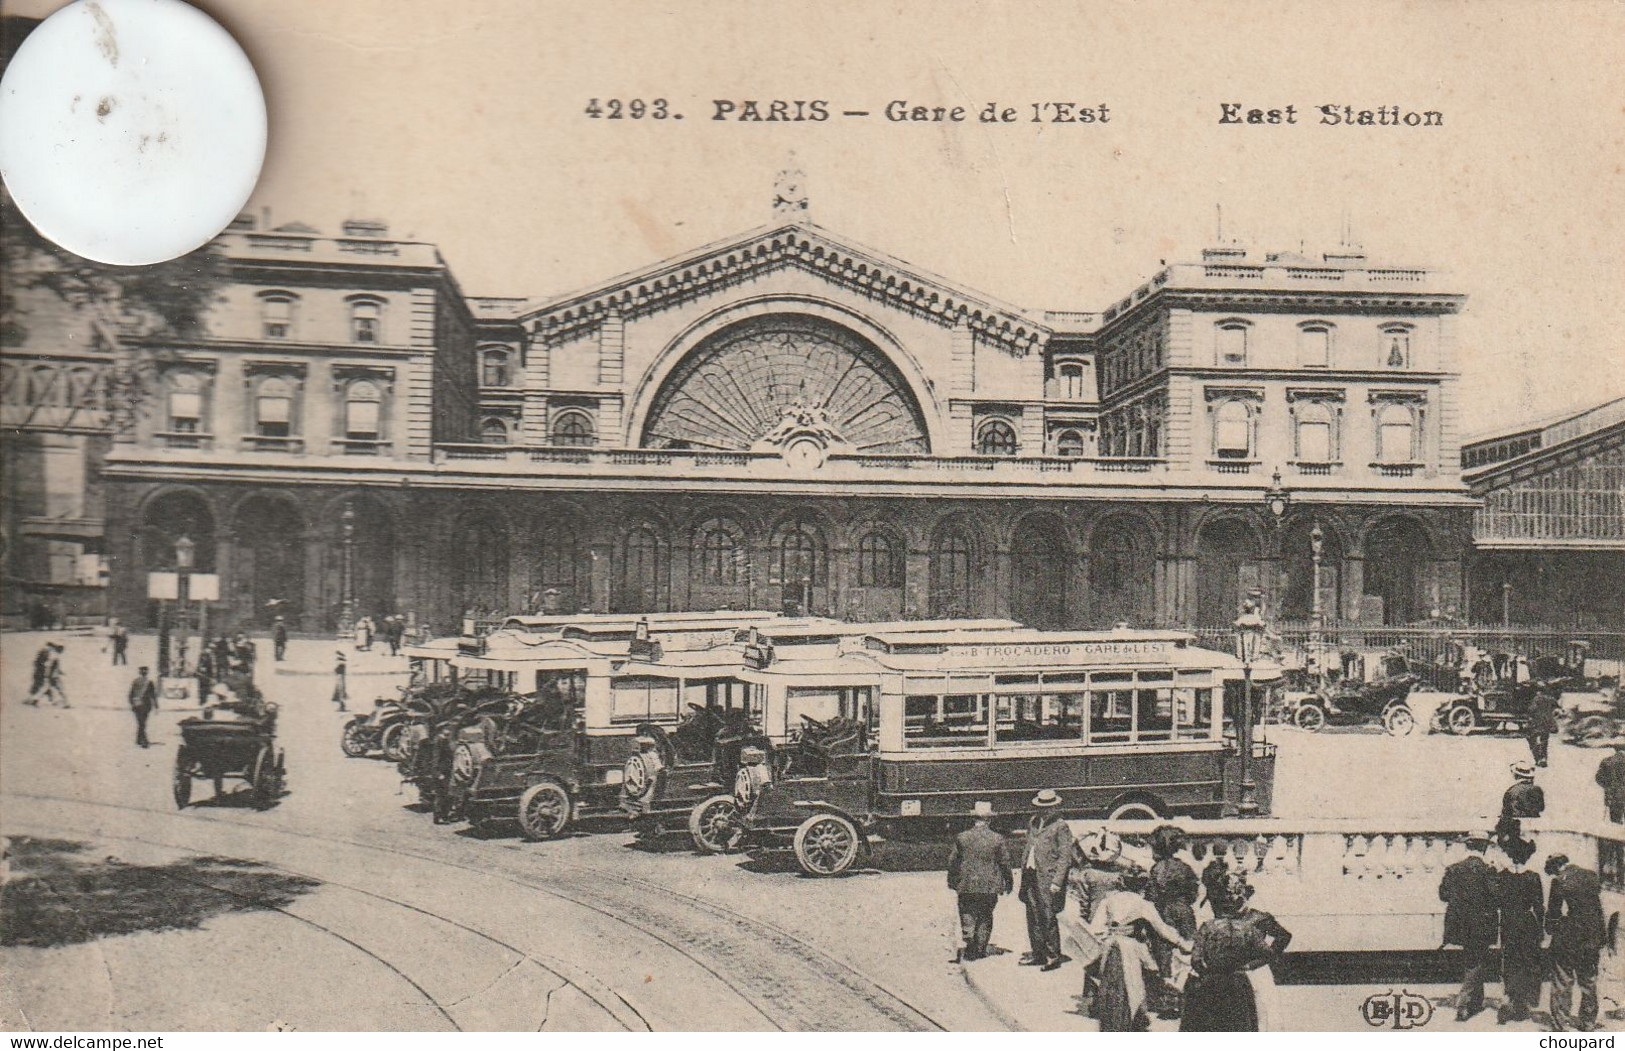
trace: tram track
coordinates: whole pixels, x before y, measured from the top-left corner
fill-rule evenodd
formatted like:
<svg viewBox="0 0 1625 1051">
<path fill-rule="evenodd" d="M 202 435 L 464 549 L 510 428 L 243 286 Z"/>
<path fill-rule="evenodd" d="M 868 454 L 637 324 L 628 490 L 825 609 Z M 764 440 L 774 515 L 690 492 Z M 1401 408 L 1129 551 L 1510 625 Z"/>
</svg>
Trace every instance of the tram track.
<svg viewBox="0 0 1625 1051">
<path fill-rule="evenodd" d="M 546 858 L 542 851 L 506 844 L 492 851 L 507 859 L 522 858 L 546 871 L 542 881 L 509 871 L 496 871 L 458 844 L 445 844 L 464 856 L 457 861 L 388 844 L 301 830 L 292 830 L 213 814 L 185 813 L 123 803 L 107 803 L 39 793 L 6 792 L 15 798 L 145 814 L 186 822 L 215 823 L 249 831 L 393 855 L 473 873 L 566 901 L 630 928 L 659 943 L 707 973 L 757 1013 L 768 1027 L 784 1031 L 939 1031 L 945 1029 L 930 1014 L 847 963 L 783 928 L 708 900 L 675 891 L 656 882 Z M 638 1011 L 617 989 L 614 993 L 634 1011 Z"/>
</svg>

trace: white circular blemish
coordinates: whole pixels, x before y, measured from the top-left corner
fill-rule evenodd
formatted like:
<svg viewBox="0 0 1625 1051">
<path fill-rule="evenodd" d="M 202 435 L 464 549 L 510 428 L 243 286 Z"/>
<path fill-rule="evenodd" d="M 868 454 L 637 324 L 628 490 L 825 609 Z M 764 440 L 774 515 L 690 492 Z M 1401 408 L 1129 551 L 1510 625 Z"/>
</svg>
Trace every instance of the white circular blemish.
<svg viewBox="0 0 1625 1051">
<path fill-rule="evenodd" d="M 103 262 L 124 265 L 152 264 L 182 255 L 212 240 L 240 212 L 255 186 L 266 150 L 267 122 L 264 95 L 247 55 L 223 27 L 182 0 L 78 0 L 47 18 L 23 41 L 0 82 L 0 174 L 18 207 L 43 234 L 75 254 Z"/>
</svg>

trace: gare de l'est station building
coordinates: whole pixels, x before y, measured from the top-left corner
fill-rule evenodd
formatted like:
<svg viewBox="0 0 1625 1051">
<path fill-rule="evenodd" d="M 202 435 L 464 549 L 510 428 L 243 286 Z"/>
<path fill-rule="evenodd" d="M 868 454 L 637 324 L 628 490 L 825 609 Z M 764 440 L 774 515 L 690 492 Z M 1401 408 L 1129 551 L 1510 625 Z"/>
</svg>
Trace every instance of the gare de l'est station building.
<svg viewBox="0 0 1625 1051">
<path fill-rule="evenodd" d="M 1004 614 L 1039 627 L 1230 624 L 1245 593 L 1258 587 L 1276 616 L 1308 619 L 1314 607 L 1311 530 L 1321 527 L 1320 610 L 1327 619 L 1401 624 L 1468 607 L 1464 571 L 1476 502 L 1460 479 L 1455 326 L 1463 301 L 1430 270 L 1377 265 L 1352 246 L 1317 255 L 1256 253 L 1230 244 L 1163 268 L 1097 312 L 1012 307 L 808 222 L 804 200 L 779 203 L 771 225 L 553 300 L 467 296 L 433 245 L 391 239 L 383 223 L 348 222 L 337 235 L 240 219 L 221 239 L 232 277 L 203 337 L 127 348 L 156 362 L 157 381 L 137 425 L 113 441 L 104 468 L 111 613 L 150 625 L 146 572 L 175 566 L 177 538 L 192 540 L 196 570 L 221 573 L 220 623 L 247 626 L 281 613 L 302 630 L 330 630 L 343 614 L 408 613 L 444 634 L 468 611 L 803 608 L 853 619 Z"/>
</svg>

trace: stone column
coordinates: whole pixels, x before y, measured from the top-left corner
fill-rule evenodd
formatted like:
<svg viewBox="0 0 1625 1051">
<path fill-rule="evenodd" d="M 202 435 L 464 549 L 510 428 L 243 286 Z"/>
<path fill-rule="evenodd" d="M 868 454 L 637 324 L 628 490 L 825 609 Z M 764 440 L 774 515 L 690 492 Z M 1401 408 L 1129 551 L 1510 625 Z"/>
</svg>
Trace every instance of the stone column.
<svg viewBox="0 0 1625 1051">
<path fill-rule="evenodd" d="M 592 610 L 596 612 L 608 612 L 611 608 L 613 557 L 613 543 L 605 541 L 593 541 L 588 544 L 590 561 L 590 599 Z"/>
</svg>

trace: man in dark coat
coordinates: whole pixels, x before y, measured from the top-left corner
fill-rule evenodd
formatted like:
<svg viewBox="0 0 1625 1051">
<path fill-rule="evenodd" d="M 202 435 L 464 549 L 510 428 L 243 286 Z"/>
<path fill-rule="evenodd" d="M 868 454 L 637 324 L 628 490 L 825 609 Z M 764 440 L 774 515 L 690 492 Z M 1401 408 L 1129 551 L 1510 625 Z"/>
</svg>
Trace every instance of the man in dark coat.
<svg viewBox="0 0 1625 1051">
<path fill-rule="evenodd" d="M 1055 791 L 1047 789 L 1037 793 L 1031 804 L 1038 810 L 1029 823 L 1020 888 L 1020 898 L 1026 906 L 1030 951 L 1019 962 L 1023 965 L 1036 965 L 1047 971 L 1057 969 L 1062 961 L 1058 916 L 1064 908 L 1067 876 L 1071 865 L 1073 838 L 1070 828 L 1058 813 L 1062 798 Z"/>
<path fill-rule="evenodd" d="M 149 676 L 149 668 L 144 666 L 139 668 L 137 677 L 132 683 L 128 692 L 128 704 L 136 719 L 137 727 L 136 744 L 143 748 L 149 747 L 146 726 L 151 710 L 157 706 L 157 691 L 156 684 Z"/>
<path fill-rule="evenodd" d="M 1612 741 L 1614 752 L 1602 761 L 1595 776 L 1596 782 L 1602 789 L 1608 819 L 1615 824 L 1625 823 L 1625 738 L 1618 738 Z"/>
<path fill-rule="evenodd" d="M 960 960 L 969 961 L 983 958 L 987 953 L 998 895 L 1012 891 L 1014 862 L 1007 839 L 991 828 L 992 803 L 977 802 L 974 809 L 975 825 L 957 836 L 950 854 L 947 872 L 947 885 L 957 893 L 963 943 Z"/>
<path fill-rule="evenodd" d="M 1553 982 L 1550 1004 L 1550 1014 L 1554 1031 L 1594 1029 L 1598 1014 L 1597 974 L 1600 951 L 1608 938 L 1600 896 L 1600 881 L 1597 873 L 1572 864 L 1565 855 L 1557 854 L 1546 859 L 1545 870 L 1551 879 L 1546 915 L 1546 927 L 1551 936 L 1548 952 Z M 1572 1011 L 1575 984 L 1580 986 L 1579 1012 Z"/>
<path fill-rule="evenodd" d="M 288 643 L 288 631 L 285 618 L 279 615 L 275 617 L 273 629 L 274 660 L 279 662 L 284 660 Z"/>
<path fill-rule="evenodd" d="M 1446 904 L 1443 944 L 1461 946 L 1465 972 L 1457 1002 L 1457 1021 L 1466 1021 L 1483 1009 L 1484 983 L 1492 946 L 1498 938 L 1498 907 L 1495 889 L 1495 871 L 1483 856 L 1492 839 L 1492 834 L 1474 832 L 1467 839 L 1468 856 L 1448 867 L 1441 880 L 1438 897 Z"/>
<path fill-rule="evenodd" d="M 1555 692 L 1542 688 L 1537 691 L 1531 707 L 1525 733 L 1535 765 L 1544 769 L 1548 764 L 1549 737 L 1558 730 L 1556 719 L 1557 699 Z"/>
</svg>

